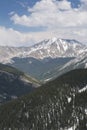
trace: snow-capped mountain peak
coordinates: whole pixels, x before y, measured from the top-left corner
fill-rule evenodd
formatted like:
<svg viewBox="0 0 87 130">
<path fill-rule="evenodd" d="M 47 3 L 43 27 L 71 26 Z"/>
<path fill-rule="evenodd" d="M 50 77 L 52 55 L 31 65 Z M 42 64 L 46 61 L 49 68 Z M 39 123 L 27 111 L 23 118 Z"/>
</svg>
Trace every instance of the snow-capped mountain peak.
<svg viewBox="0 0 87 130">
<path fill-rule="evenodd" d="M 36 58 L 42 59 L 48 57 L 56 58 L 57 57 L 75 57 L 81 53 L 86 47 L 86 46 L 75 40 L 61 39 L 55 38 L 50 39 L 45 41 L 43 41 L 38 44 L 37 44 L 32 47 L 31 46 L 31 50 L 30 54 L 32 57 L 32 55 Z"/>
<path fill-rule="evenodd" d="M 75 40 L 63 39 L 59 39 L 55 37 L 54 38 L 46 40 L 43 41 L 30 47 L 0 47 L 0 62 L 5 63 L 12 62 L 12 58 L 17 57 L 33 57 L 37 59 L 43 59 L 49 57 L 53 58 L 64 57 L 76 57 L 85 50 L 86 46 Z"/>
</svg>

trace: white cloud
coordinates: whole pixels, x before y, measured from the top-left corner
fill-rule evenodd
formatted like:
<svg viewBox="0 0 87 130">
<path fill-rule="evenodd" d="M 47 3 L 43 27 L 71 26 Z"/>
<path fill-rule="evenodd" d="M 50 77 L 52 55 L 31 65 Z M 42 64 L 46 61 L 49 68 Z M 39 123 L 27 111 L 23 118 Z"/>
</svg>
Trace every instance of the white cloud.
<svg viewBox="0 0 87 130">
<path fill-rule="evenodd" d="M 61 29 L 55 29 L 51 31 L 49 30 L 42 32 L 35 32 L 25 33 L 21 33 L 18 31 L 16 31 L 10 28 L 10 29 L 4 27 L 0 27 L 0 45 L 4 46 L 8 45 L 6 46 L 28 46 L 41 41 L 45 39 L 49 39 L 54 37 L 61 38 L 75 39 L 78 40 L 79 38 L 79 41 L 83 42 L 83 43 L 87 41 L 87 30 L 86 28 L 82 29 L 78 28 L 77 29 L 75 28 L 71 29 L 73 28 L 66 28 L 68 29 L 64 28 L 66 29 L 62 28 L 63 29 L 59 28 Z"/>
<path fill-rule="evenodd" d="M 55 37 L 62 38 L 69 38 L 78 40 L 83 42 L 87 42 L 87 0 L 81 0 L 81 4 L 82 3 L 80 7 L 76 9 L 73 9 L 70 2 L 66 0 L 60 1 L 60 2 L 56 0 L 40 0 L 42 1 L 38 1 L 32 8 L 28 7 L 28 9 L 29 15 L 24 14 L 21 16 L 15 13 L 11 13 L 11 20 L 16 24 L 17 24 L 29 27 L 45 27 L 46 29 L 45 31 L 39 32 L 39 31 L 27 33 L 23 33 L 16 31 L 12 29 L 8 29 L 3 27 L 0 28 L 0 44 L 9 45 L 13 45 L 17 46 L 26 45 L 26 46 L 33 43 L 38 42 L 41 40 L 51 38 L 57 36 Z"/>
<path fill-rule="evenodd" d="M 21 46 L 28 42 L 30 42 L 31 38 L 29 34 L 29 36 L 26 34 L 21 33 L 15 30 L 14 30 L 11 28 L 0 27 L 0 45 L 4 46 L 2 45 L 15 46 Z"/>
<path fill-rule="evenodd" d="M 0 26 L 0 45 L 3 46 L 28 46 L 45 39 L 47 36 L 47 38 L 51 38 L 51 35 L 53 35 L 49 32 L 36 32 L 38 33 L 34 32 L 26 33 L 22 33 L 11 28 L 7 28 Z"/>
<path fill-rule="evenodd" d="M 81 8 L 82 10 L 86 10 L 87 12 L 87 0 L 81 0 Z"/>
<path fill-rule="evenodd" d="M 41 1 L 36 3 L 32 8 L 28 8 L 29 14 L 28 16 L 24 14 L 25 15 L 19 16 L 18 14 L 14 14 L 11 18 L 12 22 L 13 20 L 15 24 L 19 24 L 31 27 L 32 26 L 41 26 L 45 27 L 43 26 L 47 27 L 54 26 L 54 24 L 57 25 L 57 24 L 61 24 L 61 21 L 66 19 L 65 18 L 64 16 L 63 18 L 64 13 L 59 10 L 66 10 L 67 12 L 71 9 L 70 2 L 67 2 L 66 0 L 58 2 L 59 1 L 53 0 L 43 0 Z M 68 15 L 68 13 L 64 14 L 67 15 Z"/>
<path fill-rule="evenodd" d="M 50 28 L 51 27 L 55 28 L 62 27 L 69 27 L 82 26 L 87 25 L 87 12 L 86 10 L 82 10 L 87 2 L 83 2 L 86 0 L 82 0 L 82 6 L 80 8 L 76 9 L 72 9 L 70 2 L 69 2 L 66 0 L 61 1 L 51 0 L 41 0 L 41 1 L 36 3 L 32 8 L 28 8 L 29 14 L 28 16 L 24 14 L 25 15 L 20 16 L 17 14 L 12 15 L 11 20 L 14 21 L 15 24 L 18 24 L 28 26 L 30 27 L 39 26 Z M 87 6 L 86 7 L 87 9 Z"/>
<path fill-rule="evenodd" d="M 7 14 L 9 15 L 14 15 L 16 13 L 13 11 L 9 13 Z"/>
</svg>

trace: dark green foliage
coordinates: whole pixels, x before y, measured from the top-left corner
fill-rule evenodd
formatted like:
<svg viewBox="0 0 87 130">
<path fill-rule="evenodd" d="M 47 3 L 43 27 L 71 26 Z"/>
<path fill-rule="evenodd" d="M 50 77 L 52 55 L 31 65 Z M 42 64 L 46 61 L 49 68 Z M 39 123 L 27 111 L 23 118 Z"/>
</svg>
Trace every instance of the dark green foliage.
<svg viewBox="0 0 87 130">
<path fill-rule="evenodd" d="M 0 70 L 8 72 L 19 76 L 25 74 L 21 71 L 20 71 L 17 69 L 13 67 L 7 65 L 1 64 L 0 65 Z"/>
<path fill-rule="evenodd" d="M 56 84 L 60 84 L 58 83 L 63 84 L 70 84 L 72 86 L 81 88 L 82 87 L 86 85 L 87 83 L 87 69 L 75 69 L 77 70 L 73 70 L 69 72 L 68 72 L 65 74 L 64 74 L 58 78 L 56 79 L 58 80 L 54 79 L 55 80 L 51 81 L 48 83 L 46 84 L 53 84 L 51 85 Z"/>
<path fill-rule="evenodd" d="M 6 65 L 0 64 L 0 104 L 5 102 L 16 98 L 23 95 L 27 94 L 33 90 L 34 90 L 34 87 L 39 85 L 39 82 L 33 78 L 27 75 L 26 75 L 22 72 L 12 67 Z M 27 79 L 27 83 L 26 81 Z"/>
<path fill-rule="evenodd" d="M 86 130 L 87 128 L 87 113 L 85 112 L 87 109 L 87 90 L 80 93 L 79 90 L 86 86 L 87 82 L 87 70 L 85 69 L 78 69 L 80 70 L 75 70 L 68 73 L 52 81 L 45 84 L 44 85 L 28 95 L 22 97 L 12 102 L 5 104 L 0 107 L 0 129 L 6 128 L 8 130 L 8 128 L 13 128 L 10 130 L 14 130 L 14 128 L 21 128 L 21 130 L 24 128 L 24 130 L 65 130 L 71 127 L 75 126 L 76 127 L 72 129 L 75 130 Z"/>
</svg>

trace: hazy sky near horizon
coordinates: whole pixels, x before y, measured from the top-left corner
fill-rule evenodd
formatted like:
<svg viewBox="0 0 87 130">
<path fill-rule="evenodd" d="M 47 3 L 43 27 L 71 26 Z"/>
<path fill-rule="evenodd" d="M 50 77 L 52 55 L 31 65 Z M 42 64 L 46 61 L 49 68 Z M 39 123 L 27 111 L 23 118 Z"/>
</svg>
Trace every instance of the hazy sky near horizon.
<svg viewBox="0 0 87 130">
<path fill-rule="evenodd" d="M 84 43 L 87 43 L 87 0 L 2 0 L 4 1 L 0 1 L 0 45 L 17 46 L 28 46 L 41 41 L 41 40 L 48 39 L 53 37 L 71 39 L 75 39 L 80 41 Z"/>
</svg>

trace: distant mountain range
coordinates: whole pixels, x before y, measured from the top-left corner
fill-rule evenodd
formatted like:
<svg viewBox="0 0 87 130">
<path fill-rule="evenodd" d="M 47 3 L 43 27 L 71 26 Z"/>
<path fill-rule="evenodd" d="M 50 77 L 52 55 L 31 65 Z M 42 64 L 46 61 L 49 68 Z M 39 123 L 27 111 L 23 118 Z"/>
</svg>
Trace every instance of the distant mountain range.
<svg viewBox="0 0 87 130">
<path fill-rule="evenodd" d="M 30 47 L 0 47 L 0 62 L 5 64 L 0 64 L 0 130 L 57 130 L 87 130 L 87 68 L 87 46 L 82 44 L 75 40 L 61 39 L 54 38 L 50 40 L 45 40 L 41 42 Z"/>
<path fill-rule="evenodd" d="M 9 103 L 0 106 L 0 129 L 21 129 L 27 130 L 25 129 L 34 130 L 86 130 L 87 128 L 87 69 L 78 69 L 67 73 L 56 79 L 43 85 L 39 88 L 33 92 L 28 95 L 24 96 L 23 97 Z"/>
<path fill-rule="evenodd" d="M 0 49 L 0 62 L 5 63 L 10 63 L 8 62 L 12 63 L 12 58 L 17 57 L 21 58 L 25 58 L 32 57 L 36 59 L 42 59 L 50 57 L 51 58 L 67 57 L 76 57 L 85 50 L 86 46 L 75 40 L 62 39 L 52 38 L 54 39 L 46 40 L 45 40 L 41 42 L 30 47 L 5 47 L 1 46 Z"/>
<path fill-rule="evenodd" d="M 0 47 L 0 62 L 15 67 L 20 70 L 28 74 L 33 77 L 37 78 L 37 79 L 42 81 L 46 81 L 52 78 L 53 77 L 57 77 L 59 72 L 63 66 L 67 65 L 70 60 L 70 63 L 72 59 L 77 58 L 84 53 L 87 49 L 86 45 L 83 44 L 75 40 L 64 39 L 52 38 L 53 39 L 45 40 L 43 41 L 30 47 Z M 63 71 L 66 72 L 68 71 Z"/>
</svg>

